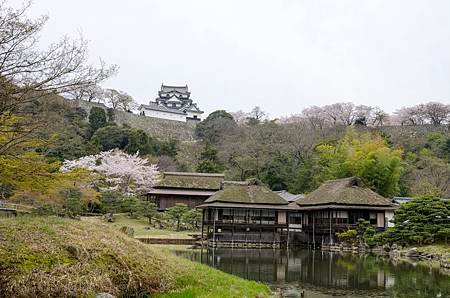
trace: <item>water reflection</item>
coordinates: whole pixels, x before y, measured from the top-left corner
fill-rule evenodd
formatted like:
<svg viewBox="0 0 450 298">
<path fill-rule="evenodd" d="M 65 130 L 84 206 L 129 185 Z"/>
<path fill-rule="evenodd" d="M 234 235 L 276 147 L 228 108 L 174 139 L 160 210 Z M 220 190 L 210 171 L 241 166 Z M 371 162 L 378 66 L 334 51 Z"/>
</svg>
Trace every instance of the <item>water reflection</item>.
<svg viewBox="0 0 450 298">
<path fill-rule="evenodd" d="M 274 288 L 281 289 L 288 295 L 296 296 L 302 292 L 306 292 L 305 297 L 331 297 L 335 296 L 358 297 L 381 297 L 385 296 L 398 297 L 450 297 L 450 277 L 440 274 L 435 270 L 406 263 L 394 264 L 388 260 L 373 256 L 358 256 L 350 254 L 341 254 L 307 250 L 238 249 L 196 249 L 194 250 L 175 250 L 176 254 L 238 276 L 267 283 Z"/>
</svg>

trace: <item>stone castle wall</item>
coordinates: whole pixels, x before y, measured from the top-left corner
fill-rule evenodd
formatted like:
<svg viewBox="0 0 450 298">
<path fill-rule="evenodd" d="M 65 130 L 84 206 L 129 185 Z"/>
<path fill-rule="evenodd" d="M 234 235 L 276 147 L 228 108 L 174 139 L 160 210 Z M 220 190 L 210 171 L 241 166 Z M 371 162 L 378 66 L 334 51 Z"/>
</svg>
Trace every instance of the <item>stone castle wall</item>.
<svg viewBox="0 0 450 298">
<path fill-rule="evenodd" d="M 146 132 L 149 136 L 161 139 L 176 139 L 182 141 L 194 141 L 194 130 L 198 121 L 191 121 L 183 122 L 156 118 L 134 114 L 122 111 L 118 111 L 114 111 L 115 121 L 119 126 L 124 124 L 137 129 L 141 129 Z M 95 106 L 105 109 L 105 113 L 108 108 L 103 104 L 89 102 L 80 100 L 81 101 L 74 101 L 74 105 L 75 105 L 84 109 L 89 113 L 90 109 Z"/>
<path fill-rule="evenodd" d="M 149 136 L 161 139 L 168 139 L 173 138 L 182 141 L 194 141 L 194 133 L 195 127 L 198 122 L 194 120 L 185 122 L 142 116 L 121 111 L 115 111 L 115 122 L 120 125 L 126 124 L 131 127 L 144 130 Z M 381 131 L 395 140 L 395 143 L 399 144 L 406 148 L 412 149 L 415 147 L 422 146 L 426 141 L 428 135 L 432 132 L 440 132 L 444 134 L 450 135 L 450 125 L 444 125 L 436 126 L 432 125 L 419 125 L 415 126 L 395 126 L 371 127 L 355 127 L 359 130 L 373 131 L 376 130 Z M 71 101 L 75 105 L 85 109 L 88 113 L 93 106 L 102 107 L 106 112 L 107 108 L 104 104 L 95 103 L 91 103 L 84 101 Z M 343 128 L 336 128 L 338 137 L 345 133 L 345 127 Z"/>
</svg>

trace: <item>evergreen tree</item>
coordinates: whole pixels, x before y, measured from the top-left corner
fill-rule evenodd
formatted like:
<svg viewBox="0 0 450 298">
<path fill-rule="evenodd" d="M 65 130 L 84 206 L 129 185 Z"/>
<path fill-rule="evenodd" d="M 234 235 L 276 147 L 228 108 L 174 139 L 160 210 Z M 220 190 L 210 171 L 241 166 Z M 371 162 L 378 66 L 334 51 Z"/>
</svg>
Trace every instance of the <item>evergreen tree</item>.
<svg viewBox="0 0 450 298">
<path fill-rule="evenodd" d="M 115 125 L 112 125 L 100 128 L 94 133 L 91 139 L 92 143 L 98 146 L 101 151 L 106 151 L 114 149 L 124 149 L 128 145 L 129 139 L 129 130 L 127 129 L 121 128 Z"/>
<path fill-rule="evenodd" d="M 390 228 L 386 233 L 386 237 L 389 242 L 404 244 L 425 244 L 432 243 L 439 240 L 444 240 L 449 236 L 448 232 L 450 228 L 450 202 L 436 198 L 428 197 L 416 198 L 409 202 L 400 205 L 400 208 L 396 210 L 394 218 L 394 227 Z"/>
<path fill-rule="evenodd" d="M 176 230 L 179 231 L 180 229 L 180 225 L 183 218 L 189 210 L 189 207 L 185 204 L 181 203 L 177 203 L 176 205 L 172 207 L 167 209 L 166 212 L 167 216 L 174 221 L 175 221 L 176 225 Z"/>
<path fill-rule="evenodd" d="M 130 217 L 136 217 L 136 213 L 138 213 L 140 209 L 140 204 L 137 198 L 132 196 L 128 197 L 126 197 L 126 198 L 122 200 L 121 206 L 123 211 L 128 212 Z"/>
<path fill-rule="evenodd" d="M 190 224 L 194 229 L 198 229 L 199 227 L 199 223 L 201 223 L 202 219 L 202 213 L 200 210 L 193 208 L 192 208 L 185 213 L 182 219 L 184 222 Z"/>
<path fill-rule="evenodd" d="M 147 135 L 143 130 L 139 129 L 132 129 L 129 131 L 128 138 L 128 143 L 125 148 L 125 151 L 130 154 L 134 154 L 138 152 L 139 152 L 140 155 L 147 154 L 149 150 L 149 139 Z"/>
<path fill-rule="evenodd" d="M 204 141 L 209 143 L 214 144 L 218 143 L 219 139 L 225 134 L 229 134 L 237 129 L 237 125 L 235 121 L 234 122 L 233 116 L 224 110 L 218 110 L 213 112 L 203 121 L 196 125 L 195 132 L 196 137 Z"/>
<path fill-rule="evenodd" d="M 156 204 L 152 202 L 146 201 L 142 201 L 141 204 L 141 208 L 140 212 L 142 215 L 143 216 L 147 218 L 150 225 L 152 223 L 152 219 L 156 217 L 158 214 L 158 212 Z"/>
<path fill-rule="evenodd" d="M 206 143 L 204 147 L 202 152 L 200 153 L 199 162 L 196 167 L 196 171 L 202 173 L 220 173 L 224 171 L 224 167 L 222 163 L 219 161 L 218 156 L 217 157 L 218 152 L 213 146 L 208 143 Z"/>
<path fill-rule="evenodd" d="M 88 135 L 91 136 L 99 129 L 106 126 L 107 122 L 106 114 L 104 109 L 99 107 L 92 107 L 89 114 L 89 128 Z"/>
</svg>

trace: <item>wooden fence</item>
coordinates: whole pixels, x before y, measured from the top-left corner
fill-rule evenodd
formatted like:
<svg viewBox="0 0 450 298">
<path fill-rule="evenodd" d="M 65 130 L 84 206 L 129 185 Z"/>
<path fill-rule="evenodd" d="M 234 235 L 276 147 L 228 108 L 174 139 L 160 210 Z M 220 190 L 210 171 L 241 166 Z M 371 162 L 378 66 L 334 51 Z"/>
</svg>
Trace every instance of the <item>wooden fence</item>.
<svg viewBox="0 0 450 298">
<path fill-rule="evenodd" d="M 196 239 L 192 238 L 193 239 L 187 238 L 139 238 L 134 238 L 144 243 L 149 244 L 163 244 L 182 245 L 192 245 L 196 244 Z"/>
</svg>

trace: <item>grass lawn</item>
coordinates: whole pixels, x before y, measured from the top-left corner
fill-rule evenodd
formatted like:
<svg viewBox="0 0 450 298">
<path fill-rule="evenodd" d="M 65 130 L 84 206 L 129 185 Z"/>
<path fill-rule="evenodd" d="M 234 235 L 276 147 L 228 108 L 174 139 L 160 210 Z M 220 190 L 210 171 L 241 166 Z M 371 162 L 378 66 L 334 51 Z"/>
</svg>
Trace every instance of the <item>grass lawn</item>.
<svg viewBox="0 0 450 298">
<path fill-rule="evenodd" d="M 191 238 L 188 234 L 196 233 L 200 233 L 200 231 L 178 231 L 163 229 L 157 229 L 149 225 L 147 219 L 143 217 L 136 219 L 129 218 L 128 214 L 114 214 L 114 223 L 106 223 L 114 228 L 119 229 L 124 226 L 128 226 L 134 229 L 134 236 L 140 238 L 140 237 L 147 238 L 175 238 L 180 239 L 187 238 Z M 85 217 L 81 219 L 84 221 L 99 223 L 104 223 L 101 217 Z M 145 229 L 146 227 L 150 227 L 150 229 Z"/>
<path fill-rule="evenodd" d="M 267 286 L 257 282 L 245 280 L 209 267 L 174 255 L 166 248 L 150 246 L 131 238 L 102 222 L 83 221 L 54 217 L 42 217 L 23 216 L 15 218 L 0 218 L 0 297 L 95 297 L 97 293 L 109 293 L 118 297 L 270 297 L 272 294 Z"/>
</svg>

